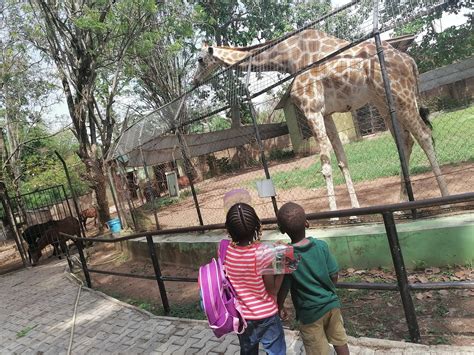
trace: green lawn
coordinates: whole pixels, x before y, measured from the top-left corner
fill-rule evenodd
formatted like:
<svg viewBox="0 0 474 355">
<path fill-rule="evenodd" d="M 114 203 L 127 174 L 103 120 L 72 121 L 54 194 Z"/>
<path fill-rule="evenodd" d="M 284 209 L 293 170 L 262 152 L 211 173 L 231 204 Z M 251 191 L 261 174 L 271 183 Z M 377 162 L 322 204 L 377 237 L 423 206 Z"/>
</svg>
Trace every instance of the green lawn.
<svg viewBox="0 0 474 355">
<path fill-rule="evenodd" d="M 433 132 L 438 160 L 442 165 L 474 161 L 474 106 L 467 108 L 442 114 L 433 119 Z M 354 182 L 367 181 L 382 177 L 399 175 L 400 165 L 394 140 L 390 134 L 387 132 L 374 139 L 366 140 L 350 143 L 344 146 L 348 158 L 350 170 Z M 324 179 L 321 173 L 319 158 L 315 158 L 315 163 L 308 167 L 302 168 L 296 168 L 290 171 L 282 171 L 270 172 L 276 188 L 287 189 L 298 187 L 313 188 L 325 186 Z M 416 142 L 410 161 L 410 173 L 414 174 L 429 171 L 430 167 L 426 157 Z M 335 185 L 345 183 L 338 167 L 334 154 L 332 154 L 332 162 Z"/>
</svg>

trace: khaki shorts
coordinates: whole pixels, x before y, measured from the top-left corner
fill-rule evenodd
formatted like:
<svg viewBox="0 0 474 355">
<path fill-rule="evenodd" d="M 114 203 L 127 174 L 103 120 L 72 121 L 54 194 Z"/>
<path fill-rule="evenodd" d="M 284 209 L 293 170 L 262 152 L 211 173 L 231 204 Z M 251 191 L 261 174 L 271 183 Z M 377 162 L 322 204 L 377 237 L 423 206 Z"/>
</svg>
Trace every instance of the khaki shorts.
<svg viewBox="0 0 474 355">
<path fill-rule="evenodd" d="M 307 355 L 327 355 L 330 351 L 329 343 L 335 346 L 342 346 L 348 343 L 348 339 L 344 327 L 342 316 L 339 308 L 335 308 L 326 313 L 321 319 L 309 324 L 301 324 L 299 328 L 306 352 Z"/>
</svg>

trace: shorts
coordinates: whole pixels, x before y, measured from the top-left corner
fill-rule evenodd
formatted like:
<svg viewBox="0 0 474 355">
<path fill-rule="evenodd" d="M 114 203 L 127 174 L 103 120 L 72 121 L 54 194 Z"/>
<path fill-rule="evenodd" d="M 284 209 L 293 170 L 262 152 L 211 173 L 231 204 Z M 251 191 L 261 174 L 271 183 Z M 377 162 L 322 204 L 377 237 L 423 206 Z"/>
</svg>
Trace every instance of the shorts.
<svg viewBox="0 0 474 355">
<path fill-rule="evenodd" d="M 334 308 L 326 313 L 323 317 L 312 323 L 308 324 L 301 324 L 299 329 L 307 355 L 326 355 L 330 353 L 329 343 L 335 346 L 342 346 L 347 344 L 348 340 L 345 330 L 340 308 Z"/>
</svg>

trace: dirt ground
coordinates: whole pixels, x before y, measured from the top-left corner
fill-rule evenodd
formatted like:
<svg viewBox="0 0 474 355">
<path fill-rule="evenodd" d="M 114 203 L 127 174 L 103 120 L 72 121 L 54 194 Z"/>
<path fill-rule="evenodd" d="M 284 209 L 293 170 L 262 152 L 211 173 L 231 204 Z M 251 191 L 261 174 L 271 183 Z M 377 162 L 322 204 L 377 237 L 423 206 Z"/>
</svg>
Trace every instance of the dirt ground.
<svg viewBox="0 0 474 355">
<path fill-rule="evenodd" d="M 0 242 L 0 275 L 19 269 L 23 266 L 20 256 L 17 250 L 15 242 L 12 240 L 9 240 Z"/>
<path fill-rule="evenodd" d="M 256 168 L 234 174 L 213 178 L 196 184 L 201 212 L 205 224 L 222 223 L 225 218 L 223 206 L 223 197 L 225 193 L 235 188 L 245 188 L 250 192 L 255 209 L 261 218 L 274 217 L 273 208 L 270 199 L 259 198 L 256 190 L 248 186 L 248 182 L 263 177 L 262 170 Z M 400 177 L 392 176 L 354 184 L 361 207 L 380 205 L 400 202 Z M 287 189 L 278 189 L 277 202 L 280 206 L 289 201 L 297 202 L 304 207 L 307 213 L 328 210 L 327 192 L 325 188 L 306 189 L 299 187 Z M 174 228 L 199 224 L 193 198 L 189 197 L 177 203 L 163 208 L 158 212 L 158 218 L 162 228 Z M 456 165 L 444 165 L 442 169 L 451 194 L 469 192 L 474 181 L 474 163 L 464 163 Z M 437 197 L 441 196 L 435 179 L 431 171 L 412 176 L 412 184 L 416 200 Z M 290 171 L 302 167 L 310 166 L 315 160 L 314 156 L 271 164 L 269 172 L 282 171 Z M 338 209 L 351 208 L 350 200 L 345 185 L 343 184 L 335 187 Z M 152 215 L 148 216 L 150 229 L 154 228 Z M 372 217 L 362 217 L 364 221 L 372 220 Z M 460 207 L 452 205 L 455 209 Z"/>
<path fill-rule="evenodd" d="M 413 296 L 423 344 L 433 344 L 474 345 L 474 290 L 439 290 L 441 291 L 415 292 Z M 343 305 L 343 311 L 347 332 L 353 336 L 363 336 L 397 340 L 409 340 L 407 327 L 399 294 L 395 292 L 390 292 L 359 290 L 340 290 L 338 292 Z M 105 275 L 92 274 L 93 287 L 115 297 L 157 314 L 164 315 L 156 281 Z M 111 246 L 91 249 L 90 263 L 93 268 L 153 276 L 153 268 L 149 262 L 129 260 L 121 251 Z M 171 315 L 201 319 L 205 319 L 199 307 L 199 291 L 197 283 L 166 282 L 166 288 L 171 308 Z M 426 268 L 409 272 L 409 280 L 413 283 L 474 280 L 474 268 L 457 266 L 449 268 Z M 340 272 L 340 281 L 365 282 L 397 282 L 394 273 L 388 270 L 361 270 L 347 269 Z M 197 277 L 197 269 L 169 266 L 162 269 L 163 276 L 172 276 Z M 298 324 L 293 319 L 285 324 L 294 329 Z M 287 307 L 291 310 L 291 300 L 287 299 Z"/>
</svg>

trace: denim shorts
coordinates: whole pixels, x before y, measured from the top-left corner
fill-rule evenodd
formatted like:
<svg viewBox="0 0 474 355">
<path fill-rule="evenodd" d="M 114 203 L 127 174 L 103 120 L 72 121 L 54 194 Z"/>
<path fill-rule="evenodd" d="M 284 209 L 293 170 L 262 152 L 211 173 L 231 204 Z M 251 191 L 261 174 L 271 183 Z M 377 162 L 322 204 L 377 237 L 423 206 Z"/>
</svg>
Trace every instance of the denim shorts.
<svg viewBox="0 0 474 355">
<path fill-rule="evenodd" d="M 241 349 L 240 354 L 243 355 L 258 355 L 259 343 L 262 343 L 263 347 L 267 354 L 274 355 L 282 355 L 286 354 L 286 346 L 283 328 L 278 314 L 273 316 L 259 320 L 247 320 L 247 327 L 243 334 L 238 335 Z"/>
</svg>

